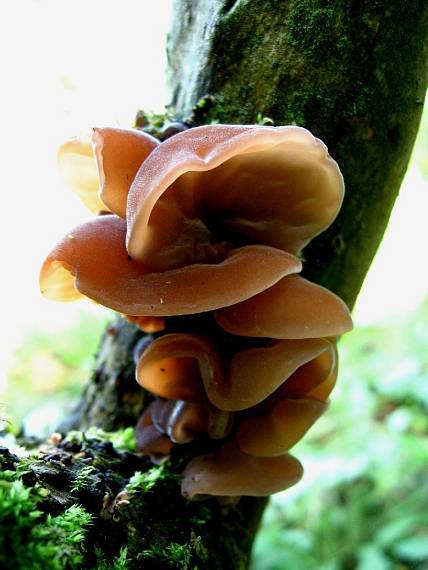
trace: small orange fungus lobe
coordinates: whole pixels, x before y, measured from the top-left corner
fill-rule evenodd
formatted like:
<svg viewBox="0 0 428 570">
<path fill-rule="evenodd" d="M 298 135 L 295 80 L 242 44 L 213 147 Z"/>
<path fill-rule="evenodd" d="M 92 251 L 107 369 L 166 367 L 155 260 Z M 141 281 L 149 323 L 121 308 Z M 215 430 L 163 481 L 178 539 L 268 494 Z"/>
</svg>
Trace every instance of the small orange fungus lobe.
<svg viewBox="0 0 428 570">
<path fill-rule="evenodd" d="M 155 394 L 164 398 L 197 402 L 206 400 L 203 379 L 203 375 L 208 379 L 221 377 L 219 358 L 211 345 L 199 336 L 181 333 L 182 334 L 167 334 L 153 341 L 142 354 L 137 365 L 136 372 L 137 381 L 145 388 Z"/>
<path fill-rule="evenodd" d="M 230 363 L 228 380 L 226 384 L 227 388 L 212 396 L 212 402 L 221 409 L 226 409 L 235 411 L 247 409 L 263 401 L 282 385 L 303 365 L 315 358 L 327 348 L 323 339 L 298 339 L 296 340 L 286 340 L 274 342 L 266 347 L 248 349 L 235 354 Z"/>
<path fill-rule="evenodd" d="M 184 399 L 188 401 L 198 401 L 204 398 L 203 386 L 199 379 L 199 373 L 197 368 L 197 364 L 194 359 L 183 357 L 167 357 L 151 363 L 143 357 L 140 361 L 137 371 L 137 379 L 142 386 L 157 395 L 165 398 L 178 399 Z"/>
<path fill-rule="evenodd" d="M 175 405 L 168 423 L 168 434 L 172 442 L 177 443 L 188 443 L 192 441 L 198 433 L 207 432 L 208 424 L 208 416 L 206 406 L 201 404 L 179 401 Z"/>
<path fill-rule="evenodd" d="M 319 339 L 324 345 L 324 349 L 319 355 L 300 367 L 268 398 L 257 408 L 248 411 L 249 417 L 242 419 L 237 432 L 237 442 L 242 451 L 257 456 L 275 456 L 287 451 L 300 440 L 327 408 L 326 400 L 334 386 L 337 376 L 337 351 L 335 342 L 329 339 Z"/>
<path fill-rule="evenodd" d="M 129 322 L 134 324 L 140 328 L 144 332 L 148 333 L 152 333 L 159 332 L 165 329 L 165 319 L 162 317 L 152 317 L 146 316 L 126 315 L 126 314 L 122 316 L 124 316 Z"/>
</svg>

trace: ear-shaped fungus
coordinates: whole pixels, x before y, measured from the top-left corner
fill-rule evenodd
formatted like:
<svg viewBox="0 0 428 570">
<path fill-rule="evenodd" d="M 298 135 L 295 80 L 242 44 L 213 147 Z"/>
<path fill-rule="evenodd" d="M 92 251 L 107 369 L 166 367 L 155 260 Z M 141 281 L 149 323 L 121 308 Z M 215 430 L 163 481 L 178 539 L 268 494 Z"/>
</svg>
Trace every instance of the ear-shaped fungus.
<svg viewBox="0 0 428 570">
<path fill-rule="evenodd" d="M 196 335 L 179 333 L 166 335 L 153 341 L 142 354 L 137 365 L 136 373 L 137 381 L 145 388 L 159 396 L 166 398 L 199 401 L 205 393 L 212 404 L 223 411 L 235 411 L 245 409 L 257 404 L 269 396 L 280 386 L 300 367 L 315 358 L 331 346 L 326 339 L 303 339 L 278 341 L 266 347 L 253 348 L 237 352 L 228 364 L 222 362 L 214 347 L 204 339 Z"/>
<path fill-rule="evenodd" d="M 232 334 L 255 337 L 266 337 L 285 339 L 313 338 L 327 336 L 337 336 L 352 329 L 352 321 L 347 307 L 341 299 L 328 290 L 297 275 L 291 275 L 284 278 L 271 287 L 241 303 L 221 309 L 216 312 L 216 321 L 224 329 Z"/>
<path fill-rule="evenodd" d="M 173 400 L 184 400 L 192 402 L 199 402 L 205 400 L 205 392 L 203 382 L 201 378 L 201 369 L 210 378 L 218 378 L 221 374 L 220 368 L 221 364 L 218 356 L 213 348 L 209 343 L 199 336 L 181 333 L 164 335 L 153 341 L 142 353 L 136 367 L 136 379 L 141 386 L 158 396 Z"/>
<path fill-rule="evenodd" d="M 151 413 L 153 424 L 160 433 L 166 434 L 173 443 L 187 443 L 193 440 L 198 433 L 206 432 L 208 428 L 208 413 L 205 404 L 170 400 L 162 400 L 158 398 L 151 406 Z"/>
<path fill-rule="evenodd" d="M 279 389 L 276 396 L 282 398 L 294 398 L 309 397 L 321 401 L 326 401 L 334 387 L 337 379 L 338 371 L 338 355 L 336 343 L 335 339 L 323 339 L 326 344 L 326 349 L 315 358 L 302 366 L 295 371 Z"/>
<path fill-rule="evenodd" d="M 184 444 L 192 441 L 199 433 L 207 433 L 211 439 L 224 439 L 230 431 L 233 423 L 231 415 L 211 408 L 208 402 L 203 401 L 198 403 L 179 400 L 168 400 L 157 398 L 145 409 L 138 422 L 135 430 L 138 451 L 143 454 L 153 456 L 157 460 L 167 457 L 172 447 L 172 443 Z"/>
<path fill-rule="evenodd" d="M 166 334 L 141 340 L 134 351 L 137 381 L 156 397 L 136 424 L 137 449 L 157 462 L 168 458 L 173 445 L 188 443 L 198 437 L 225 440 L 212 446 L 219 451 L 193 458 L 183 472 L 182 494 L 190 499 L 206 496 L 234 497 L 242 495 L 264 496 L 295 484 L 303 474 L 301 464 L 287 453 L 324 411 L 337 377 L 336 337 L 353 327 L 346 305 L 335 294 L 297 275 L 303 267 L 297 255 L 308 242 L 333 223 L 343 201 L 343 180 L 336 162 L 329 157 L 325 145 L 301 127 L 211 125 L 184 130 L 161 143 L 141 131 L 106 128 L 93 130 L 94 152 L 89 141 L 73 140 L 62 146 L 58 157 L 67 181 L 93 211 L 108 210 L 112 212 L 74 229 L 53 249 L 41 268 L 40 281 L 42 292 L 49 298 L 65 301 L 85 297 L 119 312 L 146 332 Z M 214 311 L 214 317 L 204 316 L 169 319 Z"/>
<path fill-rule="evenodd" d="M 328 156 L 326 146 L 304 129 L 297 127 L 253 127 L 222 125 L 213 125 L 186 130 L 167 140 L 154 150 L 140 169 L 129 192 L 127 211 L 127 248 L 132 257 L 160 270 L 180 264 L 207 261 L 220 255 L 225 247 L 238 236 L 294 253 L 298 252 L 314 237 L 330 225 L 338 213 L 343 197 L 343 180 L 336 163 Z"/>
<path fill-rule="evenodd" d="M 237 441 L 240 448 L 246 453 L 256 456 L 270 457 L 280 455 L 286 452 L 297 443 L 328 407 L 326 403 L 306 398 L 299 399 L 283 399 L 278 401 L 270 412 L 265 416 L 244 419 L 240 422 L 237 435 Z"/>
<path fill-rule="evenodd" d="M 131 323 L 135 324 L 138 327 L 143 331 L 147 333 L 152 333 L 159 332 L 165 329 L 165 319 L 162 317 L 154 317 L 146 316 L 128 315 L 124 314 L 123 316 Z"/>
<path fill-rule="evenodd" d="M 167 433 L 173 443 L 187 443 L 193 440 L 198 433 L 208 432 L 208 416 L 206 406 L 202 404 L 177 401 L 172 410 L 168 422 L 167 429 Z"/>
<path fill-rule="evenodd" d="M 325 342 L 325 350 L 316 357 L 299 368 L 268 398 L 259 406 L 247 412 L 250 417 L 245 417 L 240 421 L 236 436 L 238 444 L 242 451 L 257 456 L 275 456 L 284 453 L 293 447 L 305 434 L 327 408 L 326 401 L 336 381 L 338 370 L 337 350 L 335 341 L 327 339 L 319 339 Z"/>
<path fill-rule="evenodd" d="M 148 455 L 155 464 L 161 462 L 167 458 L 172 448 L 172 444 L 169 439 L 158 430 L 153 424 L 152 412 L 153 404 L 150 404 L 145 410 L 139 419 L 135 428 L 136 447 L 138 452 L 144 455 Z"/>
<path fill-rule="evenodd" d="M 135 176 L 142 163 L 150 153 L 159 143 L 154 137 L 135 129 L 97 128 L 93 129 L 92 142 L 89 138 L 73 138 L 61 145 L 58 154 L 58 161 L 61 172 L 66 183 L 79 197 L 87 208 L 95 213 L 108 210 L 124 218 L 128 191 Z"/>
<path fill-rule="evenodd" d="M 159 273 L 149 272 L 146 267 L 130 258 L 124 246 L 126 224 L 120 217 L 105 214 L 72 230 L 53 250 L 43 264 L 40 275 L 40 289 L 46 297 L 57 300 L 71 300 L 84 296 L 124 314 L 151 316 L 164 316 L 190 314 L 212 310 L 245 300 L 270 286 L 286 275 L 300 270 L 301 262 L 291 254 L 266 246 L 251 245 L 236 249 L 220 264 L 196 264 Z"/>
<path fill-rule="evenodd" d="M 277 457 L 256 457 L 243 453 L 233 441 L 224 445 L 218 452 L 196 457 L 189 462 L 183 473 L 184 478 L 181 486 L 182 494 L 189 499 L 205 498 L 207 496 L 265 496 L 286 489 L 299 481 L 304 471 L 299 461 L 292 456 L 287 454 Z"/>
</svg>

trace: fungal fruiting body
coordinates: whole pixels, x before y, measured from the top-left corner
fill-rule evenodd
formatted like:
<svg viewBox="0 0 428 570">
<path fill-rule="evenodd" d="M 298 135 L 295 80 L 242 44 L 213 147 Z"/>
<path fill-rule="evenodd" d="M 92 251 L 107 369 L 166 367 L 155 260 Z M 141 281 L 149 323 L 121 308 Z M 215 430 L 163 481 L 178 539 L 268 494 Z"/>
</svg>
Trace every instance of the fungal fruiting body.
<svg viewBox="0 0 428 570">
<path fill-rule="evenodd" d="M 62 147 L 58 157 L 69 184 L 92 210 L 104 213 L 71 231 L 51 252 L 41 268 L 40 288 L 49 299 L 70 300 L 85 297 L 118 311 L 145 331 L 159 334 L 137 354 L 136 380 L 155 397 L 140 419 L 136 429 L 139 450 L 157 461 L 168 456 L 173 446 L 188 443 L 197 438 L 211 443 L 206 454 L 191 458 L 183 473 L 182 494 L 190 499 L 208 496 L 267 495 L 295 484 L 303 473 L 300 463 L 288 453 L 327 408 L 329 395 L 336 381 L 338 365 L 335 338 L 353 327 L 347 306 L 333 293 L 299 276 L 303 264 L 297 256 L 307 243 L 333 223 L 343 201 L 343 180 L 336 162 L 331 159 L 324 144 L 303 128 L 215 125 L 187 129 L 161 143 L 141 130 L 94 129 L 93 142 L 73 140 Z"/>
</svg>

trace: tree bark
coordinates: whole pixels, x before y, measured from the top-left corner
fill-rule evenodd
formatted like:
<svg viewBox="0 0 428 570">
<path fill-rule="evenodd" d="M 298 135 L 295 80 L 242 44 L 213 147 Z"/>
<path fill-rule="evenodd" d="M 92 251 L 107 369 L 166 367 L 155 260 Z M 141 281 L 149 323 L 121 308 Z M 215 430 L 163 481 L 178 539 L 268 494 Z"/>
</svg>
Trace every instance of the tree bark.
<svg viewBox="0 0 428 570">
<path fill-rule="evenodd" d="M 278 0 L 176 0 L 168 48 L 173 117 L 194 126 L 213 122 L 249 124 L 269 119 L 276 125 L 295 124 L 306 127 L 326 143 L 332 156 L 338 161 L 345 179 L 346 195 L 342 211 L 332 227 L 304 250 L 306 276 L 338 293 L 351 308 L 381 239 L 410 156 L 422 110 L 427 80 L 427 55 L 428 4 L 424 1 L 380 0 L 374 1 Z M 91 476 L 103 480 L 98 488 L 93 480 L 85 489 L 96 489 L 96 502 L 89 494 L 76 496 L 95 517 L 94 524 L 101 534 L 91 531 L 91 546 L 101 546 L 110 559 L 127 543 L 130 568 L 247 568 L 251 545 L 266 501 L 248 498 L 225 510 L 215 500 L 190 504 L 180 496 L 177 475 L 195 448 L 183 445 L 147 493 L 143 492 L 129 500 L 126 489 L 132 469 L 148 471 L 149 463 L 128 454 L 120 468 L 115 451 L 108 449 L 116 464 L 105 457 L 95 465 Z M 76 410 L 61 429 L 86 429 L 94 425 L 108 431 L 134 425 L 145 404 L 144 392 L 134 383 L 133 349 L 143 334 L 120 318 L 104 335 L 93 375 Z M 168 549 L 172 543 L 183 547 L 187 557 L 174 562 Z M 69 462 L 80 465 L 82 449 L 76 447 Z M 45 484 L 38 473 L 32 469 L 39 484 Z M 63 442 L 60 453 L 70 452 Z M 104 539 L 107 527 L 110 539 Z"/>
</svg>

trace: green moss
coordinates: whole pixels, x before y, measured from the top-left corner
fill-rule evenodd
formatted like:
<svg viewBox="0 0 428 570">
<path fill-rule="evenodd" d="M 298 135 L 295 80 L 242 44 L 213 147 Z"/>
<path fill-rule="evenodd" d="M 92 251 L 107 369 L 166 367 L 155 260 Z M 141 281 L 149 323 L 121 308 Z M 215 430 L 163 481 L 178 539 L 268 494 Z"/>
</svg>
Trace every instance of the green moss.
<svg viewBox="0 0 428 570">
<path fill-rule="evenodd" d="M 97 548 L 95 549 L 95 553 L 97 561 L 97 567 L 93 570 L 128 570 L 130 567 L 130 563 L 128 555 L 128 549 L 124 546 L 120 551 L 119 555 L 114 558 L 110 561 L 106 560 L 101 549 Z"/>
<path fill-rule="evenodd" d="M 180 492 L 181 472 L 189 457 L 178 454 L 162 465 L 154 466 L 147 460 L 127 451 L 121 452 L 114 448 L 110 435 L 103 440 L 103 432 L 91 430 L 90 434 L 76 431 L 57 441 L 58 446 L 48 445 L 36 456 L 19 459 L 4 448 L 0 448 L 1 465 L 0 478 L 0 553 L 0 567 L 5 569 L 66 570 L 77 568 L 128 570 L 142 567 L 147 568 L 221 570 L 233 558 L 237 569 L 244 568 L 248 561 L 245 544 L 248 539 L 248 519 L 234 508 L 224 509 L 214 500 L 201 503 L 184 500 Z M 8 539 L 12 528 L 13 542 Z M 195 452 L 187 448 L 189 454 Z"/>
<path fill-rule="evenodd" d="M 133 427 L 126 427 L 113 432 L 107 432 L 99 428 L 91 427 L 85 433 L 85 437 L 94 437 L 104 441 L 109 441 L 113 444 L 115 448 L 122 451 L 126 450 L 127 451 L 134 452 L 136 448 L 135 436 Z"/>
<path fill-rule="evenodd" d="M 173 542 L 165 547 L 162 545 L 154 545 L 150 548 L 143 551 L 144 556 L 149 559 L 154 559 L 159 563 L 167 565 L 168 567 L 177 568 L 181 570 L 188 570 L 191 558 L 191 550 L 188 544 L 181 545 Z"/>
<path fill-rule="evenodd" d="M 284 34 L 287 43 L 296 49 L 303 50 L 306 56 L 315 58 L 336 56 L 338 52 L 338 43 L 337 39 L 341 38 L 341 47 L 347 42 L 340 34 L 335 8 L 329 2 L 320 0 L 294 0 L 287 23 Z"/>
<path fill-rule="evenodd" d="M 185 121 L 194 126 L 210 124 L 217 124 L 225 121 L 221 120 L 227 112 L 227 108 L 224 103 L 224 99 L 221 97 L 215 97 L 208 95 L 206 95 L 199 100 L 193 107 L 191 115 Z"/>
<path fill-rule="evenodd" d="M 141 472 L 137 471 L 130 479 L 124 490 L 130 495 L 134 495 L 147 492 L 151 490 L 155 486 L 157 482 L 164 479 L 164 474 L 163 465 L 153 467 L 153 468 L 145 472 Z"/>
<path fill-rule="evenodd" d="M 186 570 L 204 568 L 209 558 L 209 552 L 203 544 L 202 538 L 192 533 L 189 541 L 182 544 L 175 542 L 165 545 L 161 543 L 154 543 L 147 549 L 143 551 L 143 555 L 149 560 L 155 560 L 160 567 L 173 568 L 180 570 Z"/>
<path fill-rule="evenodd" d="M 84 558 L 83 547 L 87 530 L 92 518 L 81 506 L 73 505 L 57 516 L 45 515 L 39 506 L 49 493 L 37 484 L 31 487 L 25 486 L 16 471 L 9 470 L 0 472 L 0 567 L 6 569 L 21 570 L 60 570 L 64 568 L 75 569 L 81 568 Z"/>
<path fill-rule="evenodd" d="M 268 117 L 264 117 L 261 113 L 258 113 L 256 117 L 256 123 L 260 125 L 269 126 L 270 126 L 274 125 L 274 120 Z"/>
<path fill-rule="evenodd" d="M 167 124 L 173 120 L 173 115 L 167 110 L 163 113 L 153 113 L 148 111 L 144 111 L 140 110 L 137 114 L 135 119 L 134 126 L 140 128 L 149 133 L 157 138 L 161 138 L 161 134 L 164 128 Z"/>
<path fill-rule="evenodd" d="M 91 440 L 110 441 L 117 450 L 134 452 L 136 448 L 135 436 L 133 427 L 126 427 L 113 432 L 108 432 L 96 427 L 91 427 L 85 432 L 74 430 L 67 433 L 66 441 L 77 445 L 81 445 L 86 441 Z"/>
<path fill-rule="evenodd" d="M 76 494 L 80 493 L 83 489 L 88 487 L 91 483 L 91 475 L 93 475 L 95 471 L 95 466 L 88 465 L 79 470 L 73 482 L 72 487 L 70 492 Z"/>
</svg>

